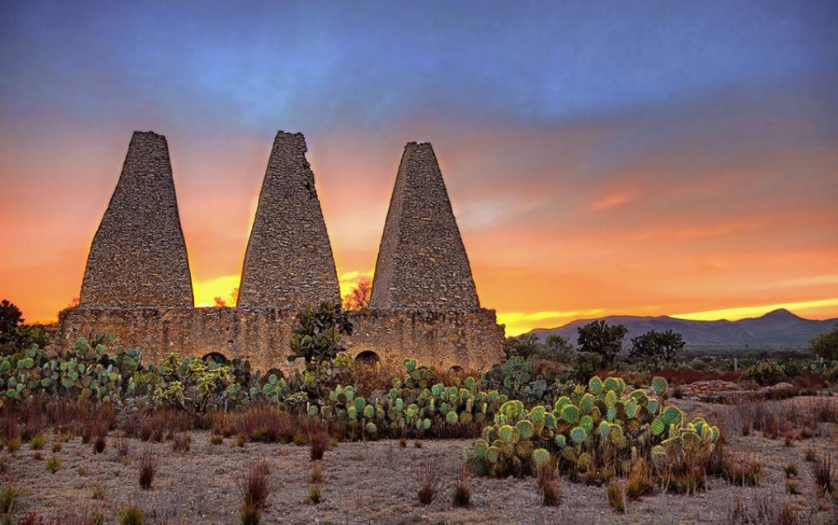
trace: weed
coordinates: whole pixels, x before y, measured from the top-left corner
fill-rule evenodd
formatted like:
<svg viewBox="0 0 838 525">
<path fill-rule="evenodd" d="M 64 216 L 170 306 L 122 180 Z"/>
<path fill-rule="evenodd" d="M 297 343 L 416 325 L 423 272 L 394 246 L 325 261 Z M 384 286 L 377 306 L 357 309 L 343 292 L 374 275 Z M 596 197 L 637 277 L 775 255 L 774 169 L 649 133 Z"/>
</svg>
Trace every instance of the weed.
<svg viewBox="0 0 838 525">
<path fill-rule="evenodd" d="M 318 485 L 311 485 L 308 492 L 308 501 L 315 505 L 319 504 L 322 500 L 322 496 L 320 488 Z"/>
<path fill-rule="evenodd" d="M 792 495 L 797 495 L 801 494 L 801 492 L 796 482 L 787 479 L 785 487 L 786 488 L 786 492 Z"/>
<path fill-rule="evenodd" d="M 471 503 L 471 490 L 469 485 L 468 472 L 465 467 L 465 466 L 461 467 L 459 475 L 452 494 L 452 504 L 456 507 L 469 507 Z"/>
<path fill-rule="evenodd" d="M 106 448 L 106 439 L 105 435 L 101 433 L 97 433 L 93 439 L 93 448 L 94 454 L 98 454 L 103 453 Z"/>
<path fill-rule="evenodd" d="M 82 466 L 80 466 L 79 468 L 78 466 L 77 472 L 79 476 L 86 477 L 89 473 L 88 469 L 86 467 Z"/>
<path fill-rule="evenodd" d="M 118 515 L 119 525 L 144 525 L 145 517 L 143 512 L 136 503 L 120 508 Z"/>
<path fill-rule="evenodd" d="M 263 510 L 270 492 L 269 477 L 269 468 L 266 462 L 263 460 L 252 464 L 244 474 L 240 478 L 238 482 L 238 487 L 243 497 L 245 506 L 252 506 Z"/>
<path fill-rule="evenodd" d="M 173 440 L 172 447 L 173 451 L 178 452 L 188 452 L 191 448 L 192 438 L 190 434 L 186 433 L 176 433 Z"/>
<path fill-rule="evenodd" d="M 311 482 L 317 484 L 324 482 L 324 473 L 322 468 L 319 463 L 315 463 L 312 468 L 310 475 Z"/>
<path fill-rule="evenodd" d="M 146 449 L 139 459 L 139 484 L 142 489 L 147 490 L 151 490 L 154 478 L 157 471 L 157 467 L 155 459 L 150 449 Z"/>
<path fill-rule="evenodd" d="M 21 439 L 19 438 L 12 438 L 7 441 L 7 445 L 10 453 L 14 454 L 20 450 L 21 446 Z"/>
<path fill-rule="evenodd" d="M 787 479 L 790 479 L 798 476 L 798 469 L 796 463 L 790 463 L 783 466 L 783 470 Z"/>
<path fill-rule="evenodd" d="M 625 499 L 624 488 L 620 482 L 611 482 L 606 487 L 606 493 L 609 504 L 614 511 L 618 513 L 625 513 Z"/>
<path fill-rule="evenodd" d="M 804 454 L 804 458 L 806 462 L 814 462 L 816 458 L 816 455 L 814 450 L 810 447 L 805 450 Z"/>
<path fill-rule="evenodd" d="M 400 437 L 398 441 L 401 448 L 406 448 L 407 446 L 407 439 L 403 436 L 401 437 Z"/>
<path fill-rule="evenodd" d="M 105 497 L 105 490 L 104 486 L 100 485 L 97 485 L 93 487 L 92 492 L 92 499 L 97 500 L 103 500 Z"/>
<path fill-rule="evenodd" d="M 421 505 L 429 505 L 433 500 L 439 487 L 440 481 L 440 469 L 438 464 L 432 462 L 425 465 L 419 472 L 419 483 L 418 498 Z"/>
<path fill-rule="evenodd" d="M 312 461 L 318 461 L 322 459 L 330 443 L 330 436 L 327 430 L 318 429 L 310 433 L 308 437 L 308 440 L 310 448 L 310 457 Z"/>
<path fill-rule="evenodd" d="M 654 488 L 648 464 L 645 458 L 641 457 L 634 462 L 630 474 L 626 482 L 626 494 L 630 500 L 637 500 L 643 495 L 651 492 Z"/>
<path fill-rule="evenodd" d="M 821 495 L 825 495 L 831 493 L 835 490 L 836 486 L 835 476 L 833 470 L 832 457 L 827 455 L 815 461 L 812 467 L 813 475 L 815 482 L 817 492 Z"/>
<path fill-rule="evenodd" d="M 421 449 L 422 447 L 422 441 L 417 439 L 417 440 L 414 441 L 414 447 L 418 449 Z"/>
<path fill-rule="evenodd" d="M 210 439 L 210 443 L 214 445 L 219 445 L 223 443 L 224 439 L 225 438 L 221 435 L 212 435 Z"/>
<path fill-rule="evenodd" d="M 20 499 L 21 492 L 19 488 L 10 484 L 6 484 L 0 491 L 0 513 L 5 514 L 11 514 L 15 509 Z"/>
<path fill-rule="evenodd" d="M 45 444 L 45 440 L 42 434 L 37 434 L 31 438 L 29 442 L 29 445 L 32 450 L 42 450 Z"/>
<path fill-rule="evenodd" d="M 542 505 L 556 507 L 561 504 L 561 493 L 560 478 L 550 465 L 539 469 L 537 476 L 537 486 L 542 497 Z"/>
<path fill-rule="evenodd" d="M 61 461 L 59 457 L 52 455 L 48 460 L 46 464 L 47 470 L 53 474 L 58 471 L 61 465 Z"/>
<path fill-rule="evenodd" d="M 245 504 L 242 508 L 239 514 L 241 525 L 258 525 L 261 521 L 261 509 L 255 506 Z"/>
<path fill-rule="evenodd" d="M 58 453 L 62 451 L 62 444 L 59 442 L 55 442 L 53 445 L 52 449 L 53 453 Z"/>
</svg>

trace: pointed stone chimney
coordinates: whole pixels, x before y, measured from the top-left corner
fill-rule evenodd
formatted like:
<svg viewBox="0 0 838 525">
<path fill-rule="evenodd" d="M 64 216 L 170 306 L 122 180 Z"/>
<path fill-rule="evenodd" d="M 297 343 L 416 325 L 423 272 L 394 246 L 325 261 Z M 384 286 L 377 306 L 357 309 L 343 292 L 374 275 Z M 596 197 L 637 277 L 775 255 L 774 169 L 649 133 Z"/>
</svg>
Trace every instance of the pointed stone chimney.
<svg viewBox="0 0 838 525">
<path fill-rule="evenodd" d="M 410 143 L 405 147 L 392 196 L 377 260 L 370 304 L 370 308 L 474 310 L 480 307 L 470 266 L 436 157 L 430 143 Z"/>
<path fill-rule="evenodd" d="M 323 301 L 340 302 L 340 293 L 334 259 L 314 181 L 314 176 L 305 155 L 307 150 L 305 139 L 301 133 L 292 134 L 279 131 L 276 135 L 265 176 L 245 257 L 237 307 L 280 307 L 298 310 L 307 305 L 315 305 Z"/>
<path fill-rule="evenodd" d="M 118 183 L 91 245 L 80 296 L 80 306 L 132 307 L 137 306 L 194 306 L 190 269 L 181 225 L 166 138 L 151 132 L 134 132 Z"/>
</svg>

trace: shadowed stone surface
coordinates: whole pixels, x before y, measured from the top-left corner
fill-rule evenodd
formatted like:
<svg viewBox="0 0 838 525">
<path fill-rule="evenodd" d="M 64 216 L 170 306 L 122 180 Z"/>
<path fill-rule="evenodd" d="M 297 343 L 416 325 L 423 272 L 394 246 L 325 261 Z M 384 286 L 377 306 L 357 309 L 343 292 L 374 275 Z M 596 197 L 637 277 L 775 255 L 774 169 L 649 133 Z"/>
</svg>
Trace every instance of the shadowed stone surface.
<svg viewBox="0 0 838 525">
<path fill-rule="evenodd" d="M 246 253 L 237 305 L 241 307 L 268 306 L 298 309 L 306 305 L 325 301 L 340 302 L 340 294 L 334 259 L 314 182 L 314 176 L 305 155 L 307 150 L 304 135 L 279 132 L 276 136 L 266 172 Z"/>
<path fill-rule="evenodd" d="M 431 144 L 410 142 L 405 147 L 392 196 L 377 261 L 370 304 L 370 308 L 474 310 L 480 307 L 469 263 L 438 163 Z"/>
<path fill-rule="evenodd" d="M 194 302 L 189 264 L 179 216 L 166 138 L 151 132 L 134 132 L 119 181 L 93 240 L 87 262 L 80 298 L 80 306 L 193 306 Z"/>
</svg>

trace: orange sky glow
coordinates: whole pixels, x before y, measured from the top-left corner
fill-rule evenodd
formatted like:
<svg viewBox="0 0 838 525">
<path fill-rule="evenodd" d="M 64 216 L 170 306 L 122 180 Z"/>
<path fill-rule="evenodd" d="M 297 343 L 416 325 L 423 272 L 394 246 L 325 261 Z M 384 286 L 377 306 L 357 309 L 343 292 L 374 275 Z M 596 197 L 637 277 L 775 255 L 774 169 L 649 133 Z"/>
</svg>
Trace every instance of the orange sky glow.
<svg viewBox="0 0 838 525">
<path fill-rule="evenodd" d="M 606 315 L 671 315 L 691 319 L 743 318 L 785 307 L 806 318 L 838 318 L 838 39 L 835 1 L 794 2 L 780 10 L 770 3 L 732 0 L 718 3 L 667 2 L 665 10 L 654 4 L 541 2 L 523 9 L 512 3 L 458 2 L 402 3 L 334 3 L 320 10 L 278 1 L 246 9 L 232 2 L 107 3 L 11 1 L 0 18 L 0 298 L 17 303 L 28 321 L 52 321 L 79 293 L 89 246 L 119 176 L 132 131 L 154 131 L 167 137 L 197 305 L 211 305 L 217 295 L 227 302 L 236 287 L 273 137 L 278 129 L 304 133 L 344 293 L 372 273 L 402 150 L 408 141 L 431 141 L 438 157 L 469 258 L 482 305 L 496 310 L 509 335 Z"/>
</svg>

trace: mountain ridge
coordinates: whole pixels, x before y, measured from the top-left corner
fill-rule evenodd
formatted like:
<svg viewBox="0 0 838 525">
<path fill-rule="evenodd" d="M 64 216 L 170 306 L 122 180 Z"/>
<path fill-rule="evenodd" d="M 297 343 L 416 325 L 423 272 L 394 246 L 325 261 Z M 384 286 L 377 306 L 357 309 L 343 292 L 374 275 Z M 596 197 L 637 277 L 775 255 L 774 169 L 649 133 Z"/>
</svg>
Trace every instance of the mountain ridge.
<svg viewBox="0 0 838 525">
<path fill-rule="evenodd" d="M 578 335 L 577 328 L 594 321 L 603 320 L 609 325 L 624 324 L 629 330 L 622 345 L 627 349 L 631 344 L 631 339 L 650 330 L 661 331 L 672 330 L 683 335 L 687 348 L 789 348 L 802 349 L 807 347 L 811 339 L 829 331 L 838 323 L 838 319 L 817 320 L 805 319 L 782 307 L 758 317 L 746 318 L 732 321 L 725 319 L 706 321 L 689 320 L 668 316 L 645 316 L 613 315 L 599 318 L 579 319 L 558 327 L 550 328 L 538 328 L 528 332 L 543 340 L 550 335 L 560 335 L 575 343 Z"/>
</svg>

